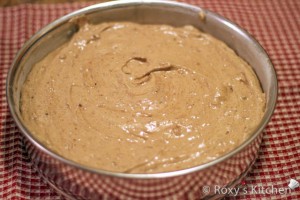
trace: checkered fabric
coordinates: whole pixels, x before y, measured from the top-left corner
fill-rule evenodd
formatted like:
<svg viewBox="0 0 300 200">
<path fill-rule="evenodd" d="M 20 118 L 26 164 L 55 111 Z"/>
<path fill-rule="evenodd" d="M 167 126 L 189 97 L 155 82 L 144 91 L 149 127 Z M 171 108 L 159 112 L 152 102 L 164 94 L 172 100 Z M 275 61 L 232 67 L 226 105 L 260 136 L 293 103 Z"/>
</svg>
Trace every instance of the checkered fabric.
<svg viewBox="0 0 300 200">
<path fill-rule="evenodd" d="M 244 188 L 248 188 L 247 193 L 241 192 L 236 196 L 232 194 L 225 199 L 300 199 L 300 187 L 283 194 L 278 191 L 263 190 L 269 188 L 287 188 L 290 178 L 300 181 L 300 0 L 187 0 L 186 2 L 191 3 L 218 13 L 235 22 L 252 34 L 262 45 L 268 53 L 277 71 L 279 82 L 279 95 L 277 107 L 273 117 L 265 131 L 259 157 L 252 170 L 242 183 Z M 23 4 L 19 6 L 0 8 L 0 199 L 63 199 L 57 194 L 41 179 L 33 168 L 22 143 L 22 137 L 12 119 L 9 112 L 5 96 L 5 83 L 8 70 L 16 53 L 27 39 L 42 27 L 60 16 L 92 3 L 64 3 L 66 4 L 44 5 Z"/>
</svg>

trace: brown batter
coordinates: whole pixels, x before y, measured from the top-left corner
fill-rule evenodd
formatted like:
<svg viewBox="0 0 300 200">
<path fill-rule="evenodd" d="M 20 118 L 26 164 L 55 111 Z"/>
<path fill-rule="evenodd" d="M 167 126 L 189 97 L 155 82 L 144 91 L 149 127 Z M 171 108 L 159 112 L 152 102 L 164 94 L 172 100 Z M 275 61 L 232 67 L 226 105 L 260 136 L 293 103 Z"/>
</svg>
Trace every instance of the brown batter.
<svg viewBox="0 0 300 200">
<path fill-rule="evenodd" d="M 170 171 L 187 168 L 211 161 L 235 148 L 248 138 L 263 116 L 265 107 L 265 97 L 261 90 L 259 83 L 251 67 L 223 43 L 209 35 L 203 33 L 191 26 L 175 27 L 164 25 L 142 25 L 125 22 L 94 25 L 85 24 L 70 42 L 46 56 L 43 60 L 34 66 L 22 90 L 22 115 L 27 126 L 32 133 L 49 148 L 61 155 L 84 165 L 106 170 L 131 173 L 150 173 Z"/>
</svg>

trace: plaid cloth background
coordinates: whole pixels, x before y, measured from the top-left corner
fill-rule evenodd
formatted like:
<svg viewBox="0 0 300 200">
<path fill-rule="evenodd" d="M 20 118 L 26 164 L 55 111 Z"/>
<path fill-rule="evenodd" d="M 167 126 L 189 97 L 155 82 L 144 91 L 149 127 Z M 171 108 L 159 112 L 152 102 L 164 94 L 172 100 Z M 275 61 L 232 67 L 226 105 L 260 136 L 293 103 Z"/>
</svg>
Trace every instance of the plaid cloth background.
<svg viewBox="0 0 300 200">
<path fill-rule="evenodd" d="M 186 2 L 200 6 L 218 13 L 234 21 L 252 34 L 259 41 L 269 54 L 277 71 L 279 82 L 279 97 L 276 111 L 265 132 L 261 149 L 259 153 L 259 158 L 250 174 L 244 180 L 245 187 L 267 188 L 272 186 L 276 188 L 287 188 L 290 178 L 300 181 L 300 0 L 187 0 Z M 0 199 L 61 199 L 37 174 L 32 168 L 30 162 L 22 144 L 22 138 L 10 116 L 5 97 L 5 81 L 8 70 L 16 53 L 21 47 L 24 42 L 38 30 L 45 25 L 57 18 L 76 9 L 86 6 L 92 3 L 66 3 L 51 5 L 40 5 L 26 4 L 12 7 L 0 8 Z M 227 197 L 229 199 L 300 199 L 300 186 L 289 194 L 255 194 L 256 192 Z"/>
</svg>

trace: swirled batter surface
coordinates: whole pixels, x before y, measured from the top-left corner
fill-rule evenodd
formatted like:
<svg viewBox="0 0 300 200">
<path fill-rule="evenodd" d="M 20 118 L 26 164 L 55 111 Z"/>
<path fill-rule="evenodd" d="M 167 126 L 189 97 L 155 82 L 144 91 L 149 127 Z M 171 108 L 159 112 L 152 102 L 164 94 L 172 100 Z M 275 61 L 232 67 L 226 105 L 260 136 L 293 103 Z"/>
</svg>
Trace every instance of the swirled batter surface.
<svg viewBox="0 0 300 200">
<path fill-rule="evenodd" d="M 115 22 L 96 25 L 86 24 L 72 37 L 71 41 L 51 53 L 33 67 L 22 89 L 21 110 L 25 124 L 34 135 L 50 149 L 67 158 L 85 165 L 110 171 L 133 173 L 151 173 L 169 171 L 192 167 L 212 160 L 232 150 L 246 140 L 261 120 L 265 109 L 265 98 L 258 81 L 250 66 L 223 43 L 191 26 L 175 27 L 164 25 L 143 25 L 126 22 Z"/>
</svg>

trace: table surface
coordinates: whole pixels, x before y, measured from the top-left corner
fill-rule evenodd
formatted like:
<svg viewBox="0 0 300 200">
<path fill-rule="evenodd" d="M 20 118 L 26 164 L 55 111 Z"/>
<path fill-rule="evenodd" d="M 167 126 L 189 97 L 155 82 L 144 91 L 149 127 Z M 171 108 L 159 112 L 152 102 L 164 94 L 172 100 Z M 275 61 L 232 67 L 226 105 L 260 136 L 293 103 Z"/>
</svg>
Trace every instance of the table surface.
<svg viewBox="0 0 300 200">
<path fill-rule="evenodd" d="M 300 181 L 300 0 L 186 0 L 186 2 L 214 11 L 228 18 L 238 24 L 249 32 L 259 41 L 269 54 L 277 72 L 279 83 L 279 96 L 276 110 L 269 125 L 265 130 L 262 144 L 257 161 L 253 169 L 244 180 L 245 187 L 256 189 L 247 193 L 241 193 L 236 196 L 230 195 L 227 199 L 300 199 L 300 187 L 286 193 L 272 192 L 266 192 L 272 194 L 263 194 L 263 190 L 272 187 L 276 189 L 287 188 L 291 178 Z M 24 4 L 8 7 L 0 7 L 0 199 L 61 199 L 37 174 L 33 168 L 22 144 L 22 137 L 12 119 L 9 112 L 5 95 L 6 76 L 15 55 L 25 41 L 42 27 L 57 18 L 72 11 L 91 4 L 91 2 L 75 2 L 71 3 L 49 4 Z"/>
<path fill-rule="evenodd" d="M 0 0 L 0 6 L 13 6 L 22 4 L 26 3 L 39 4 L 44 4 L 61 3 L 65 3 L 82 2 L 88 2 L 93 0 Z M 106 1 L 108 0 L 95 0 L 92 2 L 101 2 Z"/>
</svg>

